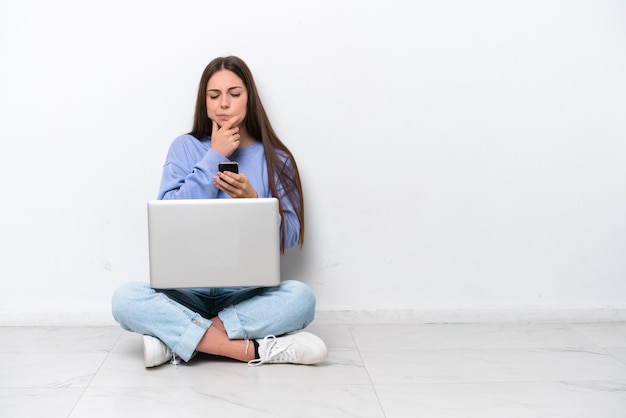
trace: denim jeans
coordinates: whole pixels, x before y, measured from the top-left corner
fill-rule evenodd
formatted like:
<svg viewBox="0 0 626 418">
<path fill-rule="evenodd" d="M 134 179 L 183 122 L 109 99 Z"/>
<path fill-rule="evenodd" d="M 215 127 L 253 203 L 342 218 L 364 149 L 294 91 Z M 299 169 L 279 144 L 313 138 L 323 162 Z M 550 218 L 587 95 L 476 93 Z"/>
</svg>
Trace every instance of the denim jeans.
<svg viewBox="0 0 626 418">
<path fill-rule="evenodd" d="M 148 283 L 134 282 L 126 284 L 117 289 L 112 298 L 112 312 L 115 319 L 124 329 L 158 338 L 183 360 L 189 361 L 206 331 L 212 324 L 210 318 L 217 316 L 223 322 L 229 339 L 260 339 L 272 334 L 277 336 L 305 328 L 313 321 L 315 309 L 315 298 L 310 288 L 302 282 L 286 280 L 281 282 L 280 286 L 265 288 L 208 288 L 156 290 L 151 288 Z"/>
</svg>

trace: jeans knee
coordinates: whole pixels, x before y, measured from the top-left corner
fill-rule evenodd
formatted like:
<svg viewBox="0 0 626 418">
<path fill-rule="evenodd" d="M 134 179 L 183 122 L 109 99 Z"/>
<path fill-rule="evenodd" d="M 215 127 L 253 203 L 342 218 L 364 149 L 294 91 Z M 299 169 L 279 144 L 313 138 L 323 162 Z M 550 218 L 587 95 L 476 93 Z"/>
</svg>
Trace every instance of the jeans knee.
<svg viewBox="0 0 626 418">
<path fill-rule="evenodd" d="M 141 294 L 145 294 L 147 290 L 150 291 L 150 287 L 146 283 L 138 282 L 130 282 L 132 283 L 127 283 L 117 288 L 112 296 L 111 303 L 112 314 L 114 318 L 120 325 L 124 326 L 125 319 L 136 303 Z"/>
<path fill-rule="evenodd" d="M 282 285 L 289 291 L 292 296 L 292 304 L 293 310 L 299 313 L 303 322 L 304 326 L 308 326 L 314 319 L 315 313 L 316 298 L 311 288 L 303 282 L 292 280 L 282 281 Z"/>
</svg>

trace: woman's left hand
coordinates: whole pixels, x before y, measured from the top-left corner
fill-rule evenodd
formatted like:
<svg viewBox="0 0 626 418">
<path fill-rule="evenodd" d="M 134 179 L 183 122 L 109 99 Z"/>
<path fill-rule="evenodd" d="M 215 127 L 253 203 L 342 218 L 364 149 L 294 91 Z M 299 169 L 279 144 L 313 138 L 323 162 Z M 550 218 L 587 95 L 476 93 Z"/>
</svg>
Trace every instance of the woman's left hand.
<svg viewBox="0 0 626 418">
<path fill-rule="evenodd" d="M 249 180 L 245 174 L 241 173 L 236 174 L 236 173 L 227 171 L 223 172 L 217 172 L 214 178 L 214 186 L 221 190 L 233 198 L 257 198 L 258 194 L 251 185 Z"/>
</svg>

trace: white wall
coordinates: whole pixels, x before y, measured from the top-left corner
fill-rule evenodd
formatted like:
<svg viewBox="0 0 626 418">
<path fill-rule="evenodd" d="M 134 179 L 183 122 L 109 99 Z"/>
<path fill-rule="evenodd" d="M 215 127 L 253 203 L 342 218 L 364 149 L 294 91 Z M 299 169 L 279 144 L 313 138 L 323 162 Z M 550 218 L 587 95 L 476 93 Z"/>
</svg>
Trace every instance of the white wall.
<svg viewBox="0 0 626 418">
<path fill-rule="evenodd" d="M 155 198 L 165 153 L 173 137 L 190 130 L 197 84 L 203 68 L 213 57 L 232 53 L 245 59 L 252 69 L 274 127 L 296 155 L 304 178 L 307 207 L 307 244 L 302 252 L 291 251 L 284 260 L 284 276 L 305 281 L 317 291 L 319 314 L 355 310 L 374 320 L 377 313 L 420 320 L 523 318 L 556 318 L 561 311 L 583 319 L 626 319 L 626 13 L 624 1 L 359 1 L 161 1 L 1 0 L 0 7 L 0 176 L 2 183 L 0 227 L 0 263 L 1 267 L 0 318 L 4 324 L 110 320 L 109 301 L 114 288 L 129 280 L 147 280 L 146 201 Z"/>
</svg>

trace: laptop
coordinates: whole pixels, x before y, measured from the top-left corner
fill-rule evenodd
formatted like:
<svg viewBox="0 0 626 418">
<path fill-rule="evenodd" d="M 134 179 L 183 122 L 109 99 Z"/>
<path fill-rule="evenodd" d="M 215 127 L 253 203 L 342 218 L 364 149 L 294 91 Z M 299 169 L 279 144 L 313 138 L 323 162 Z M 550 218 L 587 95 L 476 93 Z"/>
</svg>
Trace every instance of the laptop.
<svg viewBox="0 0 626 418">
<path fill-rule="evenodd" d="M 280 283 L 280 256 L 278 200 L 274 198 L 227 199 L 153 200 L 148 202 L 149 262 L 151 287 L 159 289 L 201 287 L 230 287 L 275 286 Z"/>
</svg>

